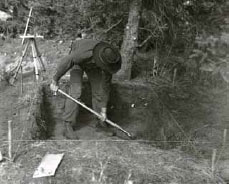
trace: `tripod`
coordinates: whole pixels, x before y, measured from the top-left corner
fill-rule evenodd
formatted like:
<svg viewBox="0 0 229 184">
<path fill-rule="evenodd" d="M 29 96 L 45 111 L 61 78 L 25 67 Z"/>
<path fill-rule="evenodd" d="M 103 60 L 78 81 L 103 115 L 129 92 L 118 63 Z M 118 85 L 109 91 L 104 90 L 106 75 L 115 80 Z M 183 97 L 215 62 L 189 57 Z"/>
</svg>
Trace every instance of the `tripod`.
<svg viewBox="0 0 229 184">
<path fill-rule="evenodd" d="M 37 82 L 39 79 L 39 72 L 40 70 L 45 71 L 45 67 L 43 61 L 42 62 L 40 51 L 39 53 L 35 38 L 37 37 L 41 38 L 43 36 L 28 35 L 26 36 L 21 36 L 21 38 L 26 39 L 27 39 L 27 42 L 22 53 L 22 55 L 20 59 L 16 68 L 16 72 L 15 72 L 13 77 L 11 78 L 10 83 L 11 84 L 13 85 L 16 79 L 20 69 L 21 69 L 21 77 L 22 75 L 22 63 L 27 52 L 29 45 L 31 46 L 32 50 L 33 60 L 35 75 Z M 22 82 L 23 84 L 23 78 L 21 78 Z"/>
</svg>

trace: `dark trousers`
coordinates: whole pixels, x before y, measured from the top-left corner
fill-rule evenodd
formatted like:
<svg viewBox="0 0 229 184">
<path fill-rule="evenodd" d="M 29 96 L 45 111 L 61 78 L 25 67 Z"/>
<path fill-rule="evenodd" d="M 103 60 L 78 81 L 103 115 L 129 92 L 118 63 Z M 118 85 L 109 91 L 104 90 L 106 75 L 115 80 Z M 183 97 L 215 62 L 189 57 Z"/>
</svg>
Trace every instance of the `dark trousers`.
<svg viewBox="0 0 229 184">
<path fill-rule="evenodd" d="M 87 74 L 89 82 L 90 82 L 92 93 L 92 106 L 95 111 L 99 113 L 100 113 L 102 107 L 106 107 L 108 102 L 109 97 L 111 80 L 112 76 L 104 73 L 102 70 L 97 67 L 93 67 L 89 69 L 85 69 L 83 70 L 81 67 L 77 66 L 78 67 L 73 67 L 73 68 L 70 72 L 70 83 L 69 94 L 74 98 L 80 100 L 81 95 L 82 91 L 82 85 L 83 75 L 84 71 Z M 76 122 L 76 119 L 79 113 L 79 105 L 71 100 L 67 98 L 65 102 L 65 111 L 63 116 L 63 120 L 66 121 L 71 122 L 73 126 Z"/>
</svg>

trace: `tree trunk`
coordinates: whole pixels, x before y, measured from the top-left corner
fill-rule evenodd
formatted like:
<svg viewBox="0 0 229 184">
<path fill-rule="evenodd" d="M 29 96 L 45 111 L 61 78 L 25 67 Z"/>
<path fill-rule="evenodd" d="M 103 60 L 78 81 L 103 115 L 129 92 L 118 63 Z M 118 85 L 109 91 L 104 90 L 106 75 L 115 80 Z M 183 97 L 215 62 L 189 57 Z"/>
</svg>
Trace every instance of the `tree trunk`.
<svg viewBox="0 0 229 184">
<path fill-rule="evenodd" d="M 48 10 L 49 22 L 50 20 L 48 27 L 48 34 L 52 39 L 54 35 L 54 33 L 55 22 L 54 15 L 53 10 L 52 10 L 54 2 L 53 4 L 53 0 L 51 0 L 48 5 L 49 6 Z"/>
<path fill-rule="evenodd" d="M 8 0 L 5 0 L 4 3 L 5 8 L 8 8 Z"/>
<path fill-rule="evenodd" d="M 137 45 L 138 33 L 139 22 L 141 9 L 142 4 L 142 0 L 132 0 L 131 4 L 130 5 L 129 15 L 128 22 L 126 26 L 124 36 L 122 45 L 121 49 L 122 61 L 122 67 L 118 75 L 121 79 L 128 80 L 132 79 L 131 78 L 132 63 L 133 55 Z"/>
</svg>

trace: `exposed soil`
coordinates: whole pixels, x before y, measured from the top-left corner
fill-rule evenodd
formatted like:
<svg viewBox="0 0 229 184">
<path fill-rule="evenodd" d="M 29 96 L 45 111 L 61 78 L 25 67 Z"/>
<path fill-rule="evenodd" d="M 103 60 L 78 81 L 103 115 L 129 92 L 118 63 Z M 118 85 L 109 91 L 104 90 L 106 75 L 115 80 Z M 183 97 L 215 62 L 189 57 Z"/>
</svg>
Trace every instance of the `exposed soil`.
<svg viewBox="0 0 229 184">
<path fill-rule="evenodd" d="M 0 107 L 0 118 L 1 116 L 0 123 L 0 130 L 1 140 L 6 140 L 7 136 L 8 128 L 8 121 L 12 119 L 13 125 L 13 136 L 18 139 L 23 135 L 23 138 L 26 139 L 30 138 L 30 130 L 33 126 L 27 121 L 30 119 L 31 115 L 31 108 L 32 108 L 31 104 L 32 98 L 34 98 L 36 94 L 35 90 L 32 90 L 33 86 L 34 88 L 34 83 L 28 80 L 24 86 L 23 94 L 21 94 L 20 87 L 21 86 L 12 87 L 14 86 L 9 86 L 9 84 L 5 82 L 1 82 L 0 89 L 0 94 L 1 92 L 0 99 L 1 102 Z"/>
<path fill-rule="evenodd" d="M 155 114 L 152 107 L 155 103 L 152 102 L 152 95 L 154 94 L 149 93 L 150 89 L 143 85 L 139 84 L 132 84 L 128 82 L 124 83 L 114 83 L 112 88 L 111 99 L 108 106 L 108 115 L 111 120 L 117 123 L 130 132 L 135 135 L 139 138 L 147 140 L 151 140 L 159 135 L 156 130 L 160 129 L 162 126 L 157 126 L 156 121 L 154 116 Z M 45 117 L 47 122 L 54 122 L 48 126 L 51 131 L 48 131 L 47 135 L 52 132 L 49 136 L 55 139 L 61 137 L 63 126 L 61 115 L 63 114 L 65 97 L 62 95 L 53 96 L 50 92 L 48 86 L 44 86 L 42 91 L 43 95 L 44 111 L 46 113 L 42 113 Z M 116 138 L 128 139 L 125 134 L 111 127 L 107 129 L 102 129 L 96 128 L 97 119 L 90 113 L 82 108 L 80 108 L 80 115 L 75 126 L 76 134 L 82 139 L 103 139 L 107 137 L 103 132 L 106 130 L 106 132 L 113 132 L 116 134 Z M 88 83 L 84 81 L 84 86 L 83 90 L 82 101 L 91 108 L 91 98 L 90 87 Z M 68 91 L 68 83 L 63 80 L 63 84 L 60 85 L 63 90 Z M 147 134 L 148 130 L 151 133 L 151 135 Z M 156 128 L 149 130 L 152 126 Z M 49 114 L 47 116 L 44 114 Z"/>
<path fill-rule="evenodd" d="M 57 44 L 41 42 L 41 50 L 46 60 L 48 73 L 44 75 L 44 81 L 38 84 L 34 82 L 33 77 L 24 78 L 24 86 L 23 93 L 20 92 L 20 81 L 16 82 L 16 87 L 9 86 L 4 80 L 0 84 L 0 150 L 7 158 L 7 120 L 13 120 L 13 136 L 14 140 L 13 151 L 15 158 L 14 163 L 9 162 L 5 159 L 0 165 L 0 183 L 39 183 L 43 184 L 52 183 L 160 183 L 224 183 L 219 175 L 218 164 L 223 161 L 229 159 L 227 143 L 222 148 L 223 130 L 227 128 L 229 119 L 227 97 L 228 89 L 205 92 L 200 88 L 181 93 L 178 89 L 169 89 L 159 93 L 154 85 L 142 81 L 122 82 L 114 81 L 108 113 L 109 118 L 137 136 L 137 140 L 129 140 L 121 132 L 114 129 L 109 129 L 116 132 L 116 136 L 108 137 L 106 131 L 96 128 L 94 117 L 86 111 L 81 109 L 78 123 L 75 127 L 76 133 L 80 139 L 76 141 L 67 141 L 62 135 L 63 126 L 61 117 L 63 112 L 65 98 L 61 95 L 53 96 L 48 88 L 49 80 L 57 64 L 52 59 L 58 60 L 65 52 L 68 44 L 56 47 Z M 64 158 L 57 171 L 55 177 L 50 177 L 39 179 L 32 179 L 32 175 L 42 158 L 47 153 L 65 153 Z M 217 158 L 216 173 L 213 178 L 211 174 L 211 156 L 213 148 L 217 150 Z M 82 100 L 91 107 L 90 94 L 90 86 L 85 82 Z M 61 87 L 65 92 L 68 88 L 68 81 L 66 77 L 61 82 Z M 58 54 L 53 58 L 54 53 Z"/>
</svg>

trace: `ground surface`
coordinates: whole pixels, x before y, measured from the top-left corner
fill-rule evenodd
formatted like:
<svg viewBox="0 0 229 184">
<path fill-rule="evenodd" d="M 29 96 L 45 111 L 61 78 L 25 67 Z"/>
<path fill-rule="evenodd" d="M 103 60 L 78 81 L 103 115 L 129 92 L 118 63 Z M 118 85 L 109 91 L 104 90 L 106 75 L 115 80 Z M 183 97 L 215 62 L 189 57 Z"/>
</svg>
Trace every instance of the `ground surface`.
<svg viewBox="0 0 229 184">
<path fill-rule="evenodd" d="M 9 86 L 4 80 L 0 84 L 0 151 L 7 157 L 7 120 L 13 120 L 13 135 L 14 139 L 13 152 L 15 159 L 14 163 L 7 162 L 7 159 L 0 163 L 0 183 L 23 183 L 39 183 L 43 184 L 50 183 L 140 183 L 199 183 L 224 183 L 217 170 L 216 175 L 212 178 L 211 171 L 211 157 L 212 149 L 217 149 L 217 161 L 216 169 L 218 169 L 218 164 L 229 159 L 228 140 L 222 148 L 223 131 L 228 128 L 229 117 L 228 112 L 229 107 L 226 89 L 222 90 L 209 91 L 209 94 L 205 94 L 200 89 L 196 90 L 203 95 L 195 96 L 190 92 L 180 97 L 174 97 L 174 92 L 170 94 L 171 98 L 169 99 L 164 98 L 165 102 L 166 110 L 161 111 L 163 119 L 161 122 L 165 121 L 170 125 L 178 124 L 184 128 L 185 133 L 182 134 L 181 130 L 177 132 L 177 137 L 183 137 L 185 141 L 177 143 L 173 149 L 165 150 L 154 147 L 170 148 L 168 138 L 155 142 L 133 141 L 129 141 L 116 136 L 108 137 L 106 132 L 96 129 L 92 117 L 85 114 L 81 117 L 82 123 L 76 127 L 76 132 L 80 139 L 77 141 L 67 141 L 62 136 L 62 131 L 61 115 L 63 111 L 64 97 L 57 97 L 47 94 L 54 121 L 48 140 L 38 141 L 33 141 L 27 136 L 30 124 L 29 116 L 31 116 L 31 105 L 35 97 L 37 87 L 32 77 L 26 77 L 24 83 L 24 91 L 21 95 L 20 82 L 16 82 L 16 87 Z M 39 47 L 46 63 L 49 73 L 44 77 L 48 81 L 55 68 L 56 64 L 63 55 L 68 52 L 68 43 L 59 44 L 51 41 L 46 43 L 40 42 Z M 33 173 L 43 157 L 47 152 L 52 153 L 65 153 L 64 158 L 57 171 L 55 177 L 51 177 L 39 179 L 32 179 Z M 1 57 L 5 59 L 6 63 L 13 63 L 15 58 L 20 55 L 20 41 L 12 41 L 14 42 L 4 44 L 1 48 Z M 131 113 L 137 113 L 145 116 L 143 107 L 140 112 L 136 109 Z M 12 44 L 14 44 L 15 53 L 12 54 Z M 136 100 L 133 104 L 136 106 L 141 102 Z M 168 113 L 167 111 L 171 112 L 171 116 L 167 117 Z M 134 120 L 137 122 L 142 120 L 141 118 Z M 214 99 L 211 103 L 208 99 Z"/>
</svg>

